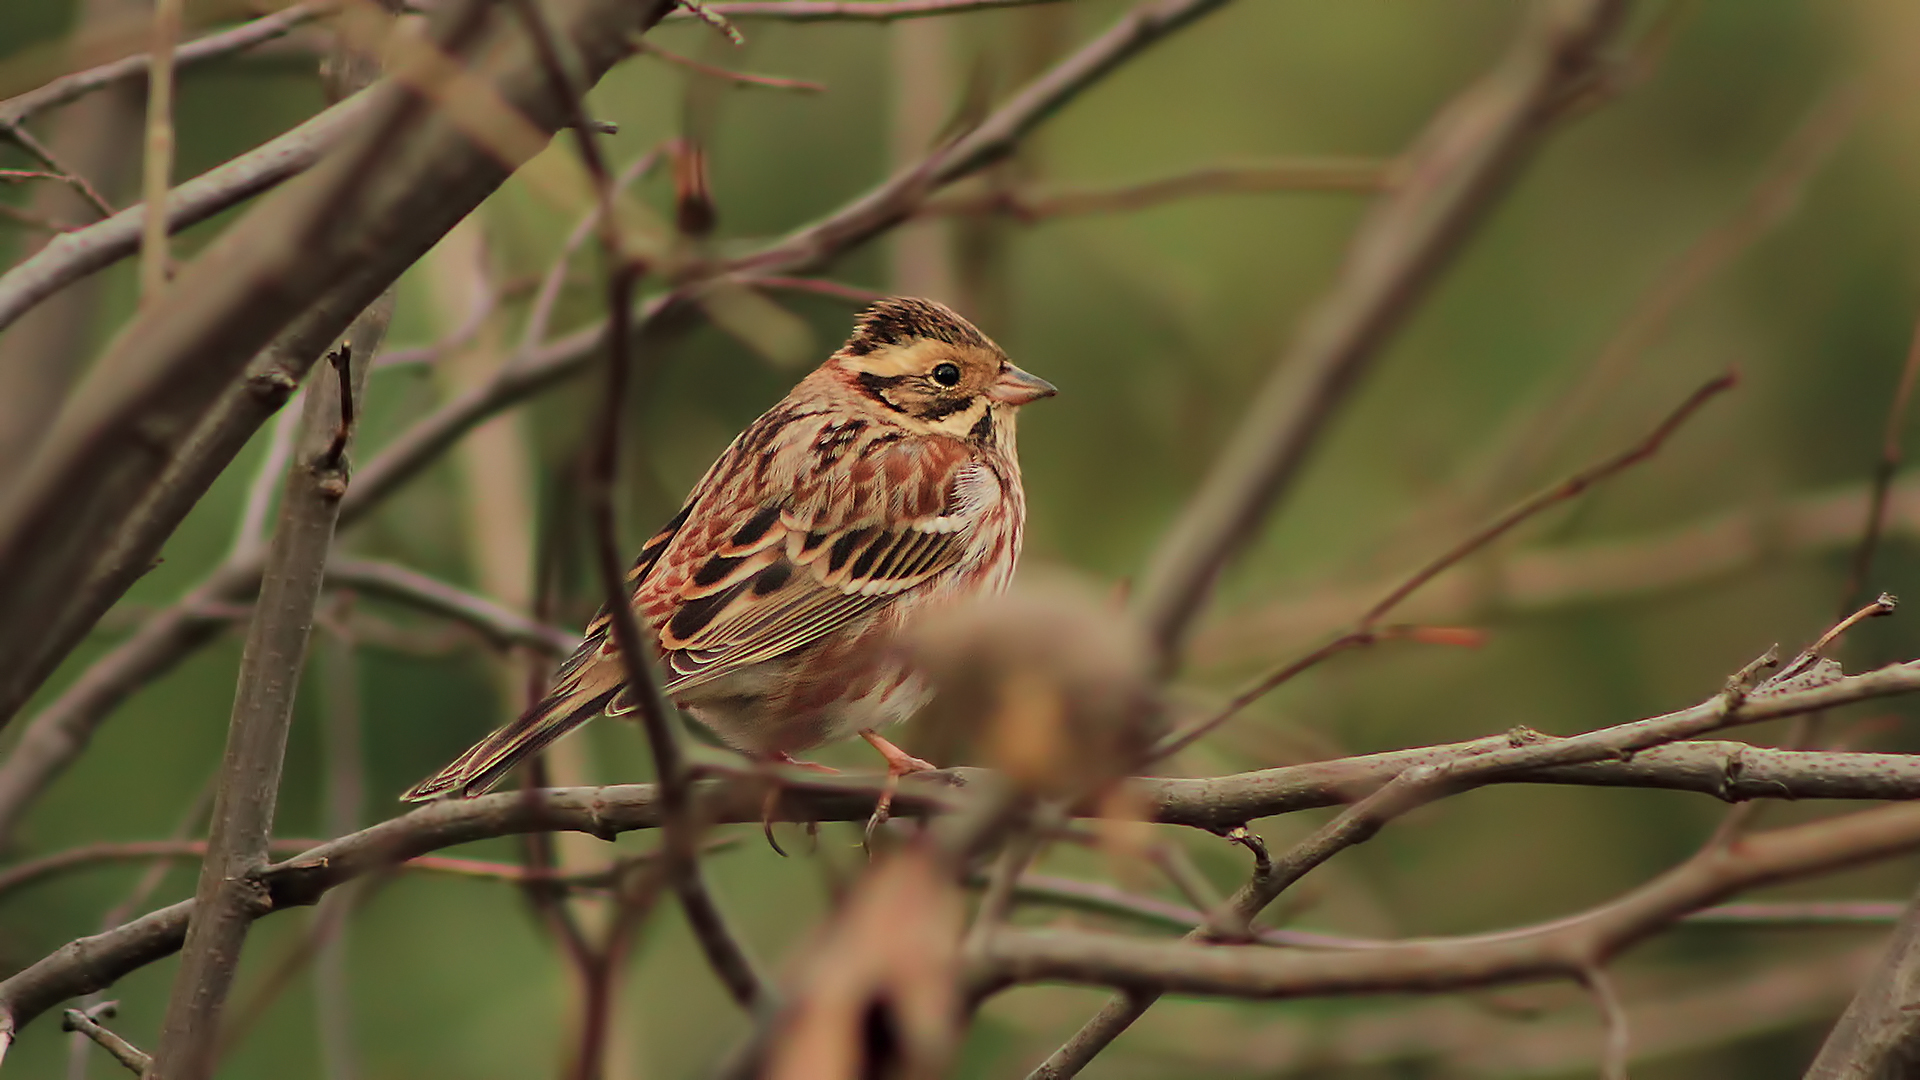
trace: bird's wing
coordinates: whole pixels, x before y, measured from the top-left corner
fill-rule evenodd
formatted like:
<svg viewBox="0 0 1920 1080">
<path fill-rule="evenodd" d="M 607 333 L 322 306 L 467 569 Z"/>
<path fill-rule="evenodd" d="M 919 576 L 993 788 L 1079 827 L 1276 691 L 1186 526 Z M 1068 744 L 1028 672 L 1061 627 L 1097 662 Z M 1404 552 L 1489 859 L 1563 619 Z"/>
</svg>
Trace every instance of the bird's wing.
<svg viewBox="0 0 1920 1080">
<path fill-rule="evenodd" d="M 945 439 L 870 439 L 808 476 L 789 477 L 737 467 L 725 474 L 738 482 L 716 484 L 695 501 L 688 525 L 665 545 L 637 590 L 635 603 L 656 627 L 667 671 L 667 691 L 676 695 L 751 664 L 781 656 L 869 615 L 963 561 L 999 480 L 962 442 Z M 588 636 L 605 629 L 597 619 Z"/>
</svg>

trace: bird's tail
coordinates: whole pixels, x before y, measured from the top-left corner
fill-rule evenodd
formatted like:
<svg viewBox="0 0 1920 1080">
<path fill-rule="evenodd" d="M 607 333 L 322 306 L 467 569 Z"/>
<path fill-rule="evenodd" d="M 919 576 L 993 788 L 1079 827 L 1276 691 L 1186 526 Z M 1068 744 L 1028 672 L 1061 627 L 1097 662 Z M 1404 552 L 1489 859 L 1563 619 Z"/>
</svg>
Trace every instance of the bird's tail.
<svg viewBox="0 0 1920 1080">
<path fill-rule="evenodd" d="M 511 722 L 487 736 L 438 773 L 414 786 L 401 796 L 403 801 L 425 801 L 444 796 L 470 798 L 483 794 L 500 782 L 517 764 L 603 711 L 621 689 L 621 684 L 583 686 L 572 680 L 566 680 L 542 701 Z"/>
</svg>

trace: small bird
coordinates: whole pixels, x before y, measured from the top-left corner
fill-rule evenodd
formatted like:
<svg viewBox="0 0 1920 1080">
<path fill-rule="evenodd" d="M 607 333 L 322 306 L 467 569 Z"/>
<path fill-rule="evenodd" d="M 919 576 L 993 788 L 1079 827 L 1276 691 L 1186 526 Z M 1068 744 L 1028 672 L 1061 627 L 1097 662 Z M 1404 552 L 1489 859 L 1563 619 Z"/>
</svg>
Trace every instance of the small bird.
<svg viewBox="0 0 1920 1080">
<path fill-rule="evenodd" d="M 863 313 L 847 343 L 737 437 L 698 483 L 678 514 L 643 546 L 630 573 L 631 604 L 665 671 L 664 693 L 731 747 L 757 760 L 799 764 L 792 755 L 859 732 L 884 755 L 890 778 L 933 767 L 878 736 L 876 729 L 916 713 L 932 694 L 896 638 L 920 614 L 971 596 L 1002 591 L 1010 581 L 1022 543 L 1025 503 L 1015 445 L 1015 411 L 1057 391 L 1051 384 L 1016 367 L 998 346 L 953 310 L 927 299 L 888 297 Z M 603 608 L 540 702 L 402 796 L 409 801 L 484 794 L 523 760 L 594 716 L 632 713 L 624 666 Z"/>
</svg>

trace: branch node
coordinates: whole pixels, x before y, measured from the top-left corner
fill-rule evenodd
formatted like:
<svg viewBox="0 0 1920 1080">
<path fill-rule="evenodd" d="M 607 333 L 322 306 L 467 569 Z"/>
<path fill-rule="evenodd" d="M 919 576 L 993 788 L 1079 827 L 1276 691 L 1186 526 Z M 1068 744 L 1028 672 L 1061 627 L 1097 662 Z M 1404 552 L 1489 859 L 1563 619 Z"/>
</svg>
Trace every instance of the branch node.
<svg viewBox="0 0 1920 1080">
<path fill-rule="evenodd" d="M 287 402 L 297 387 L 297 381 L 287 372 L 277 367 L 269 370 L 249 375 L 245 381 L 246 387 L 255 398 L 277 410 Z"/>
<path fill-rule="evenodd" d="M 713 10 L 702 0 L 679 0 L 679 6 L 700 21 L 706 24 L 724 36 L 737 48 L 745 45 L 746 38 L 733 23 L 723 15 Z"/>
<path fill-rule="evenodd" d="M 1247 824 L 1243 823 L 1235 826 L 1223 834 L 1225 839 L 1246 849 L 1253 855 L 1255 862 L 1255 873 L 1263 878 L 1272 870 L 1272 862 L 1270 852 L 1263 839 L 1251 831 Z"/>
<path fill-rule="evenodd" d="M 340 473 L 344 472 L 343 461 L 355 417 L 355 410 L 351 380 L 351 366 L 352 356 L 350 343 L 343 342 L 325 357 L 338 377 L 340 404 L 340 419 L 331 442 L 324 453 L 321 466 L 324 471 Z M 343 480 L 338 484 L 339 490 L 336 494 L 326 481 L 322 485 L 322 493 L 336 499 L 345 496 L 345 485 Z"/>
<path fill-rule="evenodd" d="M 136 1075 L 145 1075 L 152 1063 L 151 1057 L 114 1032 L 104 1027 L 99 1021 L 113 1017 L 117 1012 L 118 1001 L 107 1001 L 85 1009 L 65 1009 L 62 1031 L 79 1032 L 97 1044 Z"/>
</svg>

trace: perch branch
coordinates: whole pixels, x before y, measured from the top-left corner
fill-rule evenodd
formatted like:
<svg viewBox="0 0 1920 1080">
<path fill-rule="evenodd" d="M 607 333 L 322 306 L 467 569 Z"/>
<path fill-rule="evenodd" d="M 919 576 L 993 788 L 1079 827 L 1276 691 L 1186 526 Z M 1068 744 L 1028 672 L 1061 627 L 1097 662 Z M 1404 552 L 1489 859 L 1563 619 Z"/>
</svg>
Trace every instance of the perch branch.
<svg viewBox="0 0 1920 1080">
<path fill-rule="evenodd" d="M 603 837 L 660 826 L 663 815 L 659 791 L 653 784 L 504 793 L 430 804 L 264 869 L 251 879 L 263 903 L 247 912 L 251 918 L 310 903 L 336 885 L 451 845 L 528 832 L 575 831 Z M 1737 744 L 1690 743 L 1650 749 L 1625 760 L 1513 770 L 1492 777 L 1494 782 L 1534 782 L 1669 787 L 1728 798 L 1912 798 L 1920 794 L 1920 770 L 1910 756 L 1768 751 Z M 1221 831 L 1248 820 L 1313 807 L 1346 804 L 1422 760 L 1452 760 L 1466 754 L 1512 748 L 1508 737 L 1496 736 L 1470 743 L 1204 780 L 1149 778 L 1133 780 L 1148 819 Z M 64 947 L 0 984 L 0 1040 L 65 999 L 99 989 L 178 948 L 195 905 L 190 899 Z M 1755 722 L 1920 690 L 1920 664 L 1902 664 L 1812 687 L 1754 695 L 1739 706 L 1733 720 Z M 1846 827 L 1817 842 L 1806 873 L 1884 855 L 1920 843 L 1920 802 L 1841 817 Z M 796 821 L 865 821 L 882 789 L 880 784 L 803 774 L 787 776 L 779 812 Z M 701 781 L 691 793 L 706 819 L 718 823 L 760 822 L 764 807 L 764 783 L 757 777 L 750 782 Z M 926 815 L 955 808 L 959 800 L 945 786 L 910 782 L 894 797 L 897 815 Z M 1695 713 L 1688 711 L 1601 731 L 1619 734 Z M 1558 739 L 1521 747 L 1550 762 Z M 945 775 L 967 781 L 973 770 L 955 770 Z"/>
</svg>

